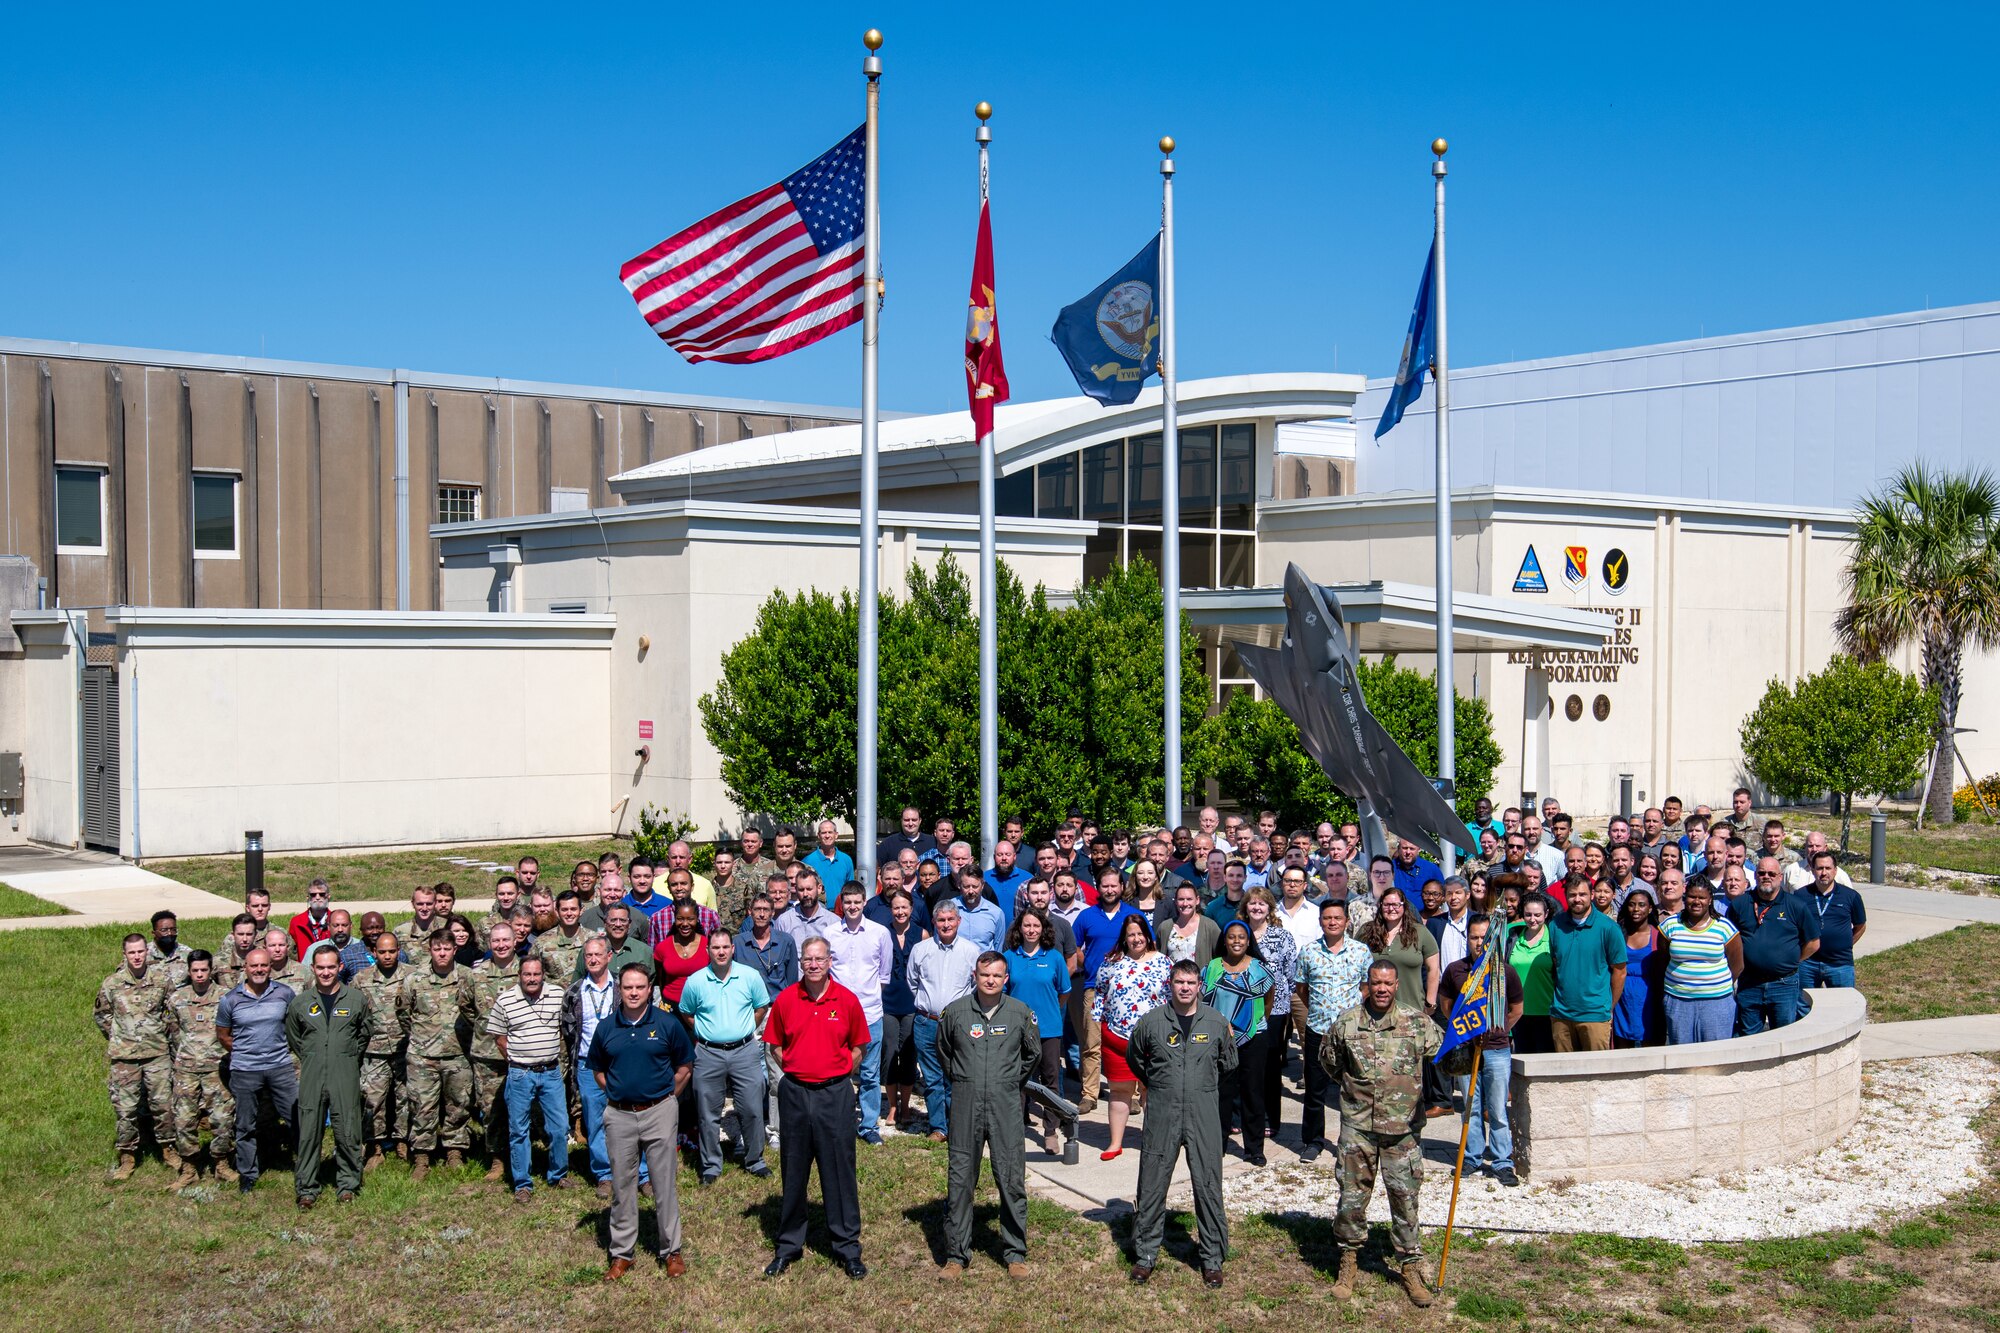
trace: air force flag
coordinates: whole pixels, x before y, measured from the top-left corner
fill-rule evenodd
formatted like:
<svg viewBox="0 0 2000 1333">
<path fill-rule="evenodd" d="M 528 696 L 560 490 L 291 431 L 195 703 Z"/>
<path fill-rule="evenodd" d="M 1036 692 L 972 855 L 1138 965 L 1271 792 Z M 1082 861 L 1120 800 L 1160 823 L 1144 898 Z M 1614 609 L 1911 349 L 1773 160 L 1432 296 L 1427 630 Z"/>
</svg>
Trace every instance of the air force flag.
<svg viewBox="0 0 2000 1333">
<path fill-rule="evenodd" d="M 1128 404 L 1136 400 L 1145 379 L 1157 372 L 1159 241 L 1157 234 L 1131 261 L 1084 298 L 1062 309 L 1050 334 L 1083 393 L 1103 404 Z"/>
<path fill-rule="evenodd" d="M 1424 375 L 1434 364 L 1436 333 L 1434 283 L 1435 244 L 1427 255 L 1413 313 L 1402 351 L 1394 385 L 1391 389 L 1375 433 L 1377 440 L 1398 423 L 1407 407 L 1420 397 Z"/>
</svg>

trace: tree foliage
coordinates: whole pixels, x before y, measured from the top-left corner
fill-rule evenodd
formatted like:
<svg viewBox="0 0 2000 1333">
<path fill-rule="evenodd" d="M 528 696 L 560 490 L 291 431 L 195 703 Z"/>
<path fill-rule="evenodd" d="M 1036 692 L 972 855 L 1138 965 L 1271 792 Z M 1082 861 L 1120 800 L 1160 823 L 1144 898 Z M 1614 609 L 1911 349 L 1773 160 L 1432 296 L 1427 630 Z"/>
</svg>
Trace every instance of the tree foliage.
<svg viewBox="0 0 2000 1333">
<path fill-rule="evenodd" d="M 1951 793 L 1957 766 L 1953 734 L 1962 697 L 1964 652 L 1968 642 L 1986 650 L 2000 644 L 2000 481 L 1985 470 L 1963 473 L 1935 471 L 1918 462 L 1904 469 L 1884 492 L 1865 499 L 1859 511 L 1852 556 L 1847 572 L 1848 602 L 1835 621 L 1844 648 L 1864 660 L 1876 660 L 1909 643 L 1919 647 L 1923 682 L 1933 691 L 1932 743 L 1938 752 L 1927 802 L 1933 820 L 1949 824 L 1953 815 Z"/>
<path fill-rule="evenodd" d="M 1774 678 L 1739 732 L 1749 772 L 1776 795 L 1789 800 L 1813 799 L 1829 792 L 1842 796 L 1841 850 L 1847 849 L 1852 795 L 1901 791 L 1922 779 L 1937 711 L 1935 694 L 1916 679 L 1878 661 L 1864 664 L 1841 655 L 1820 673 L 1806 676 L 1790 687 Z"/>
<path fill-rule="evenodd" d="M 1141 559 L 1079 590 L 1073 606 L 1054 608 L 1039 585 L 1031 593 L 1002 561 L 996 586 L 1001 809 L 1045 829 L 1076 805 L 1107 825 L 1158 821 L 1162 813 L 1163 597 L 1157 573 Z M 719 684 L 699 702 L 706 735 L 722 756 L 721 775 L 737 806 L 793 822 L 829 815 L 852 821 L 854 812 L 858 612 L 852 595 L 774 593 L 760 609 L 754 631 L 725 655 Z M 953 816 L 967 835 L 976 831 L 978 803 L 978 624 L 969 579 L 949 552 L 933 570 L 913 569 L 907 598 L 880 600 L 879 813 L 907 804 Z M 1206 711 L 1209 690 L 1197 637 L 1184 621 L 1181 634 L 1183 736 L 1189 738 Z"/>
<path fill-rule="evenodd" d="M 1234 694 L 1220 713 L 1205 722 L 1196 749 L 1204 775 L 1214 779 L 1225 796 L 1251 809 L 1273 809 L 1283 828 L 1309 827 L 1321 820 L 1341 821 L 1354 818 L 1354 802 L 1337 790 L 1303 747 L 1296 726 L 1274 701 L 1255 698 L 1247 691 Z M 1398 665 L 1392 658 L 1360 664 L 1359 678 L 1367 707 L 1422 773 L 1436 774 L 1438 755 L 1436 678 Z M 1455 702 L 1456 808 L 1468 819 L 1478 798 L 1490 794 L 1502 751 L 1493 736 L 1491 713 L 1485 700 L 1458 695 Z"/>
</svg>

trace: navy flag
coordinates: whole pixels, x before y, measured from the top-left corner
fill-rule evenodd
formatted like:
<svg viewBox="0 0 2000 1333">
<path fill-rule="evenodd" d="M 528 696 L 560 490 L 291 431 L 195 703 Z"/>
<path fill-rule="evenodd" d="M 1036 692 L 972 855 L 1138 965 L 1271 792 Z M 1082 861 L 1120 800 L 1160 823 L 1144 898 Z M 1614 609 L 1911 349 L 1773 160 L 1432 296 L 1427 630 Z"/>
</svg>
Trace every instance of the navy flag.
<svg viewBox="0 0 2000 1333">
<path fill-rule="evenodd" d="M 1159 238 L 1157 234 L 1131 261 L 1084 298 L 1062 309 L 1050 334 L 1083 393 L 1103 404 L 1128 404 L 1136 400 L 1145 379 L 1157 372 L 1159 261 Z"/>
<path fill-rule="evenodd" d="M 1414 309 L 1402 351 L 1397 373 L 1375 433 L 1377 440 L 1398 423 L 1409 405 L 1420 397 L 1424 375 L 1434 367 L 1436 326 L 1435 322 L 1434 269 L 1436 248 L 1434 243 L 1427 256 Z"/>
<path fill-rule="evenodd" d="M 1497 1000 L 1505 995 L 1497 971 L 1503 965 L 1498 947 L 1490 946 L 1468 971 L 1465 983 L 1451 1013 L 1436 1060 L 1440 1062 L 1449 1051 L 1498 1027 Z"/>
</svg>

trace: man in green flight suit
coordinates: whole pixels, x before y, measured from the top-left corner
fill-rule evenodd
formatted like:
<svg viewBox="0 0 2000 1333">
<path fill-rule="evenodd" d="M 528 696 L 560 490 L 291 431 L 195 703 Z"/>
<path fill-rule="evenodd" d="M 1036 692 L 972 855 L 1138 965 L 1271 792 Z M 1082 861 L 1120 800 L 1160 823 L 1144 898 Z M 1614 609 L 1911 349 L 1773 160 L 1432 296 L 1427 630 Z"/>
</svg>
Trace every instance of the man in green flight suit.
<svg viewBox="0 0 2000 1333">
<path fill-rule="evenodd" d="M 941 1277 L 961 1277 L 969 1261 L 974 1203 L 982 1145 L 989 1151 L 1000 1202 L 1000 1226 L 1008 1275 L 1027 1276 L 1027 1209 L 1022 1097 L 1026 1082 L 1040 1060 L 1040 1035 L 1035 1015 L 1021 1000 L 1004 994 L 1010 970 L 1002 953 L 988 950 L 975 961 L 974 991 L 949 1003 L 939 1017 L 938 1052 L 952 1090 L 949 1120 L 948 1217 Z"/>
<path fill-rule="evenodd" d="M 329 941 L 319 941 L 311 949 L 310 966 L 315 985 L 293 998 L 285 1014 L 285 1038 L 300 1067 L 295 1193 L 300 1211 L 311 1209 L 318 1196 L 323 1125 L 330 1119 L 334 1136 L 338 1198 L 344 1202 L 353 1200 L 362 1185 L 364 1130 L 360 1090 L 361 1062 L 370 1037 L 368 995 L 341 981 L 340 950 Z"/>
<path fill-rule="evenodd" d="M 1135 1260 L 1129 1280 L 1142 1285 L 1152 1276 L 1164 1237 L 1165 1203 L 1175 1164 L 1184 1148 L 1188 1159 L 1195 1206 L 1203 1282 L 1210 1288 L 1220 1288 L 1227 1249 L 1227 1221 L 1222 1199 L 1223 1137 L 1218 1093 L 1221 1076 L 1236 1067 L 1238 1055 L 1230 1024 L 1213 1008 L 1200 1002 L 1201 972 L 1191 959 L 1175 963 L 1170 980 L 1170 1001 L 1145 1013 L 1128 1038 L 1127 1062 L 1146 1090 L 1146 1121 L 1138 1184 L 1134 1236 Z"/>
<path fill-rule="evenodd" d="M 1422 1252 L 1418 1221 L 1418 1194 L 1422 1157 L 1416 1126 L 1425 1066 L 1441 1050 L 1442 1032 L 1426 1013 L 1396 1003 L 1398 976 L 1394 963 L 1378 958 L 1367 971 L 1363 1002 L 1337 1018 L 1320 1050 L 1321 1063 L 1340 1088 L 1341 1124 L 1337 1163 L 1340 1198 L 1334 1233 L 1340 1256 L 1333 1295 L 1342 1300 L 1352 1297 L 1358 1251 L 1367 1239 L 1366 1211 L 1379 1170 L 1390 1200 L 1393 1242 L 1405 1290 L 1414 1306 L 1427 1307 L 1435 1299 L 1422 1274 Z"/>
</svg>

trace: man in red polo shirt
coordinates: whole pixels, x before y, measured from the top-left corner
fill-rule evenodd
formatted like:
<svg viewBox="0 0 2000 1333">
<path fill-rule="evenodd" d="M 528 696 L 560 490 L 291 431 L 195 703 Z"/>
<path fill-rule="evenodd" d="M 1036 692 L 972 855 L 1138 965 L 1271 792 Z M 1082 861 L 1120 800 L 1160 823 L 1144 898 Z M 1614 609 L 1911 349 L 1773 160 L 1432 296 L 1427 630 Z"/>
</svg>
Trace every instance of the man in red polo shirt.
<svg viewBox="0 0 2000 1333">
<path fill-rule="evenodd" d="M 800 945 L 800 981 L 777 994 L 767 1019 L 763 1040 L 775 1050 L 784 1075 L 778 1086 L 781 1133 L 782 1210 L 774 1257 L 763 1273 L 777 1278 L 803 1254 L 807 1227 L 807 1200 L 810 1169 L 817 1163 L 833 1251 L 849 1278 L 859 1280 L 867 1275 L 860 1248 L 860 1215 L 855 1170 L 857 1101 L 852 1078 L 870 1041 L 870 1031 L 858 997 L 831 979 L 831 954 L 824 938 L 809 937 Z"/>
</svg>

